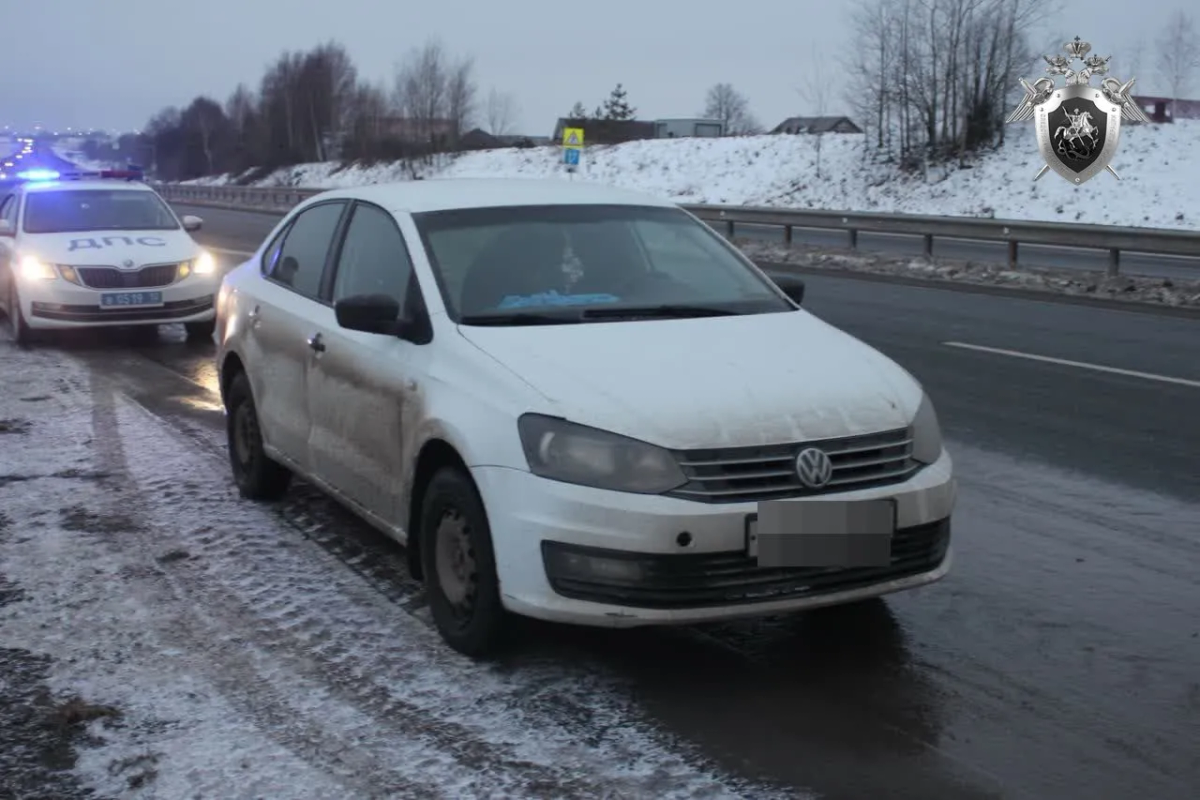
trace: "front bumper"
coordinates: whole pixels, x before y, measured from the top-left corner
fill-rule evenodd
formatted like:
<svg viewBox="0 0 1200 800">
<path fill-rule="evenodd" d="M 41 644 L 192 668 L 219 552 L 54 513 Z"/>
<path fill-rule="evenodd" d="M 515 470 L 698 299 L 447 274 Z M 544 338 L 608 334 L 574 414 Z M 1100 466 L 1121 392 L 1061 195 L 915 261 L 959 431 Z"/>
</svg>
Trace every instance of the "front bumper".
<svg viewBox="0 0 1200 800">
<path fill-rule="evenodd" d="M 168 286 L 143 289 L 122 289 L 102 290 L 80 287 L 61 279 L 50 281 L 21 281 L 18 292 L 23 314 L 28 325 L 35 329 L 68 329 L 86 327 L 201 322 L 215 319 L 214 300 L 219 282 L 217 276 L 191 276 Z M 101 307 L 100 296 L 105 293 L 126 291 L 162 292 L 162 305 Z"/>
<path fill-rule="evenodd" d="M 780 613 L 859 600 L 929 584 L 945 576 L 951 566 L 950 523 L 956 492 L 951 460 L 945 455 L 903 483 L 823 496 L 827 499 L 895 499 L 898 531 L 893 540 L 891 566 L 847 569 L 759 568 L 745 552 L 745 517 L 756 512 L 756 504 L 716 505 L 673 498 L 616 493 L 544 480 L 522 470 L 482 466 L 471 470 L 488 511 L 503 602 L 513 612 L 550 621 L 613 627 L 703 622 Z"/>
</svg>

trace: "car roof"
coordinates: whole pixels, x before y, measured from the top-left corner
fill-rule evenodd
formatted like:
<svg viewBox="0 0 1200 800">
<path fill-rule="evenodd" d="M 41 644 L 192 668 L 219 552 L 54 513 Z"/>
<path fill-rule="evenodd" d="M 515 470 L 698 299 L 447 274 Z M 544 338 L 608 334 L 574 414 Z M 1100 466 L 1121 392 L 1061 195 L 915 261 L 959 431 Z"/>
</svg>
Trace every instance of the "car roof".
<svg viewBox="0 0 1200 800">
<path fill-rule="evenodd" d="M 31 193 L 49 192 L 67 190 L 125 190 L 154 191 L 142 182 L 111 178 L 108 179 L 40 181 L 24 183 L 24 191 Z"/>
<path fill-rule="evenodd" d="M 539 205 L 614 205 L 675 207 L 674 203 L 658 196 L 631 191 L 583 180 L 506 178 L 482 179 L 454 178 L 439 178 L 367 185 L 345 189 L 334 189 L 317 196 L 322 199 L 359 199 L 377 204 L 391 210 L 411 213 L 485 207 Z"/>
</svg>

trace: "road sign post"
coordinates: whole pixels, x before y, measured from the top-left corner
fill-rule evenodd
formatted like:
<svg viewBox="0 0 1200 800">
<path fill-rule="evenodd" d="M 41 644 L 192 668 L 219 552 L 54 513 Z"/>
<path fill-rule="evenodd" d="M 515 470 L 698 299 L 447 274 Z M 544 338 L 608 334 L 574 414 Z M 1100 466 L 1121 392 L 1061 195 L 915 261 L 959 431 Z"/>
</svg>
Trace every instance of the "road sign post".
<svg viewBox="0 0 1200 800">
<path fill-rule="evenodd" d="M 563 134 L 563 163 L 569 173 L 575 172 L 580 165 L 584 143 L 584 130 L 580 128 L 565 128 Z"/>
</svg>

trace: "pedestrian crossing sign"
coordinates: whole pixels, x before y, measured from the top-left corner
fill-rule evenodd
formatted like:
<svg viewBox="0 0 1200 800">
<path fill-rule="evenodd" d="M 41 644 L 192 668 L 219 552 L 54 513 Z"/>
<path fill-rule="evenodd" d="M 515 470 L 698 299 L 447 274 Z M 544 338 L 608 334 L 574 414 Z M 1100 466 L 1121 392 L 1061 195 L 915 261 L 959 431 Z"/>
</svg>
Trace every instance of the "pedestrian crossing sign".
<svg viewBox="0 0 1200 800">
<path fill-rule="evenodd" d="M 565 128 L 563 135 L 563 146 L 570 148 L 579 148 L 583 147 L 584 139 L 584 130 L 581 128 Z"/>
</svg>

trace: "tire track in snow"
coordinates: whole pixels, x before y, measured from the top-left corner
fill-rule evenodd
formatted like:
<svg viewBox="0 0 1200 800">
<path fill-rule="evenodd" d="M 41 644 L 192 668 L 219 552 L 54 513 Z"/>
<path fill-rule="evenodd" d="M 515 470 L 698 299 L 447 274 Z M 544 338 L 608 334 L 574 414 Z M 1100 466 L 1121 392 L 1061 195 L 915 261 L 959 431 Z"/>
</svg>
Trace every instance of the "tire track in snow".
<svg viewBox="0 0 1200 800">
<path fill-rule="evenodd" d="M 165 542 L 154 532 L 162 529 L 146 518 L 147 498 L 133 481 L 123 443 L 116 395 L 108 383 L 93 376 L 91 397 L 94 446 L 100 471 L 113 477 L 108 487 L 111 491 L 104 513 L 108 518 L 129 520 L 129 534 L 138 540 L 142 567 L 125 577 L 138 583 L 147 608 L 172 608 L 180 612 L 169 629 L 158 630 L 164 639 L 197 656 L 192 662 L 228 701 L 252 720 L 263 734 L 334 780 L 352 794 L 369 797 L 442 797 L 437 787 L 412 785 L 417 782 L 408 776 L 403 783 L 386 779 L 380 773 L 383 762 L 326 729 L 327 720 L 320 720 L 295 705 L 271 682 L 269 668 L 249 637 L 237 635 L 223 609 L 193 602 L 193 594 L 175 572 L 158 565 L 151 554 L 163 552 Z M 313 685 L 309 691 L 319 694 L 321 686 Z M 325 706 L 319 709 L 327 715 L 331 709 Z M 79 388 L 66 383 L 59 388 Z"/>
<path fill-rule="evenodd" d="M 506 676 L 484 670 L 445 650 L 428 627 L 399 612 L 396 603 L 412 597 L 403 591 L 384 598 L 358 580 L 347 582 L 339 556 L 300 545 L 235 524 L 213 525 L 219 513 L 235 513 L 269 531 L 272 515 L 232 497 L 225 467 L 186 453 L 158 416 L 119 409 L 121 437 L 139 438 L 138 458 L 129 465 L 145 504 L 184 533 L 173 542 L 202 557 L 177 563 L 173 569 L 189 593 L 228 624 L 235 619 L 247 637 L 292 671 L 322 686 L 332 696 L 373 719 L 374 748 L 360 739 L 354 746 L 368 750 L 393 748 L 417 734 L 434 753 L 408 762 L 455 773 L 442 782 L 458 791 L 485 792 L 489 796 L 621 797 L 625 796 L 736 797 L 741 781 L 723 781 L 671 752 L 606 677 L 579 668 L 566 676 L 557 664 Z M 189 475 L 191 487 L 162 476 Z M 158 436 L 146 435 L 147 423 L 164 427 Z M 540 677 L 544 684 L 540 691 L 530 691 Z"/>
</svg>

